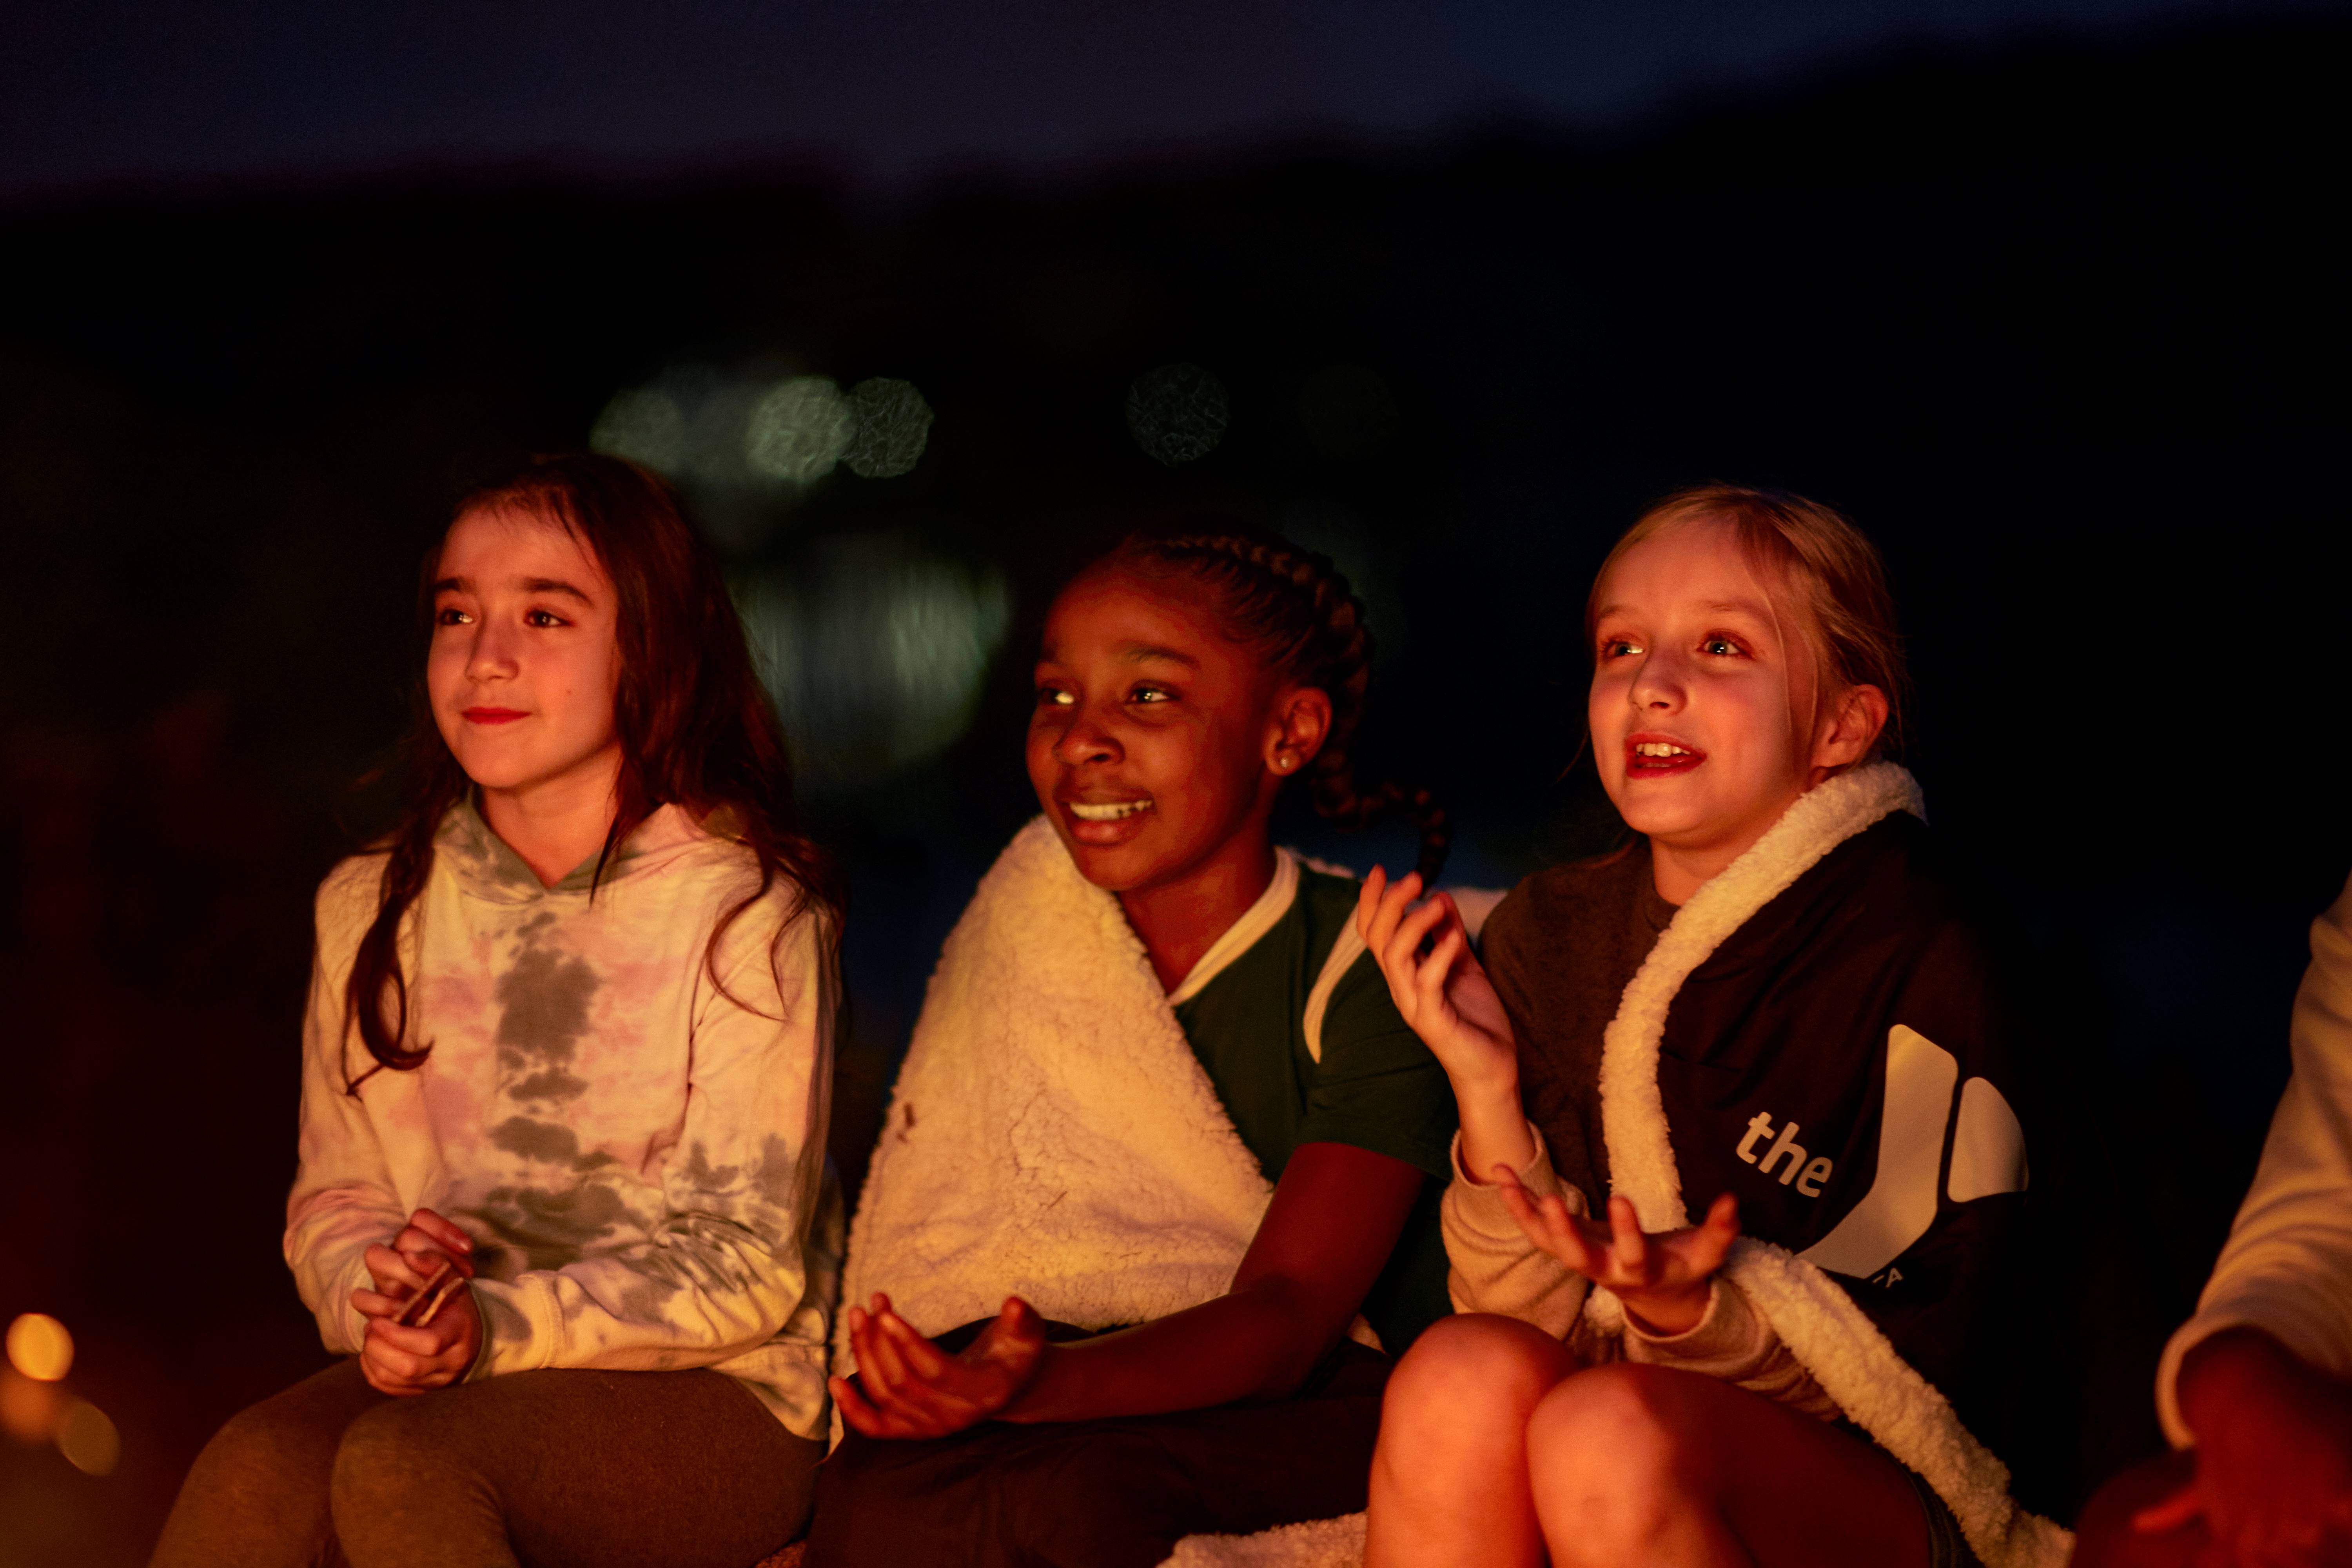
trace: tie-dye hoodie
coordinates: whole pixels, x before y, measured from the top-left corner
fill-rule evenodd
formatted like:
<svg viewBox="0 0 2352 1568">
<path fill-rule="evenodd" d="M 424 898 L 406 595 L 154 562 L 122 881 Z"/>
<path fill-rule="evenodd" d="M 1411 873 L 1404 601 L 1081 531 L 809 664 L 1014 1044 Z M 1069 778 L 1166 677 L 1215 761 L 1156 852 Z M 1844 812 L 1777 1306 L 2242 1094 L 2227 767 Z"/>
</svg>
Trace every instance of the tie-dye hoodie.
<svg viewBox="0 0 2352 1568">
<path fill-rule="evenodd" d="M 365 1321 L 349 1303 L 368 1245 L 391 1239 L 416 1206 L 433 1207 L 473 1236 L 486 1339 L 473 1378 L 545 1367 L 712 1368 L 737 1377 L 796 1435 L 821 1436 L 828 1426 L 824 1359 L 841 1256 L 841 1203 L 824 1156 L 835 984 L 813 918 L 788 930 L 772 968 L 769 950 L 790 898 L 781 886 L 734 922 L 720 944 L 716 987 L 704 959 L 714 923 L 757 884 L 750 852 L 666 805 L 630 837 L 591 900 L 592 861 L 546 888 L 467 804 L 441 825 L 433 868 L 403 928 L 402 967 L 411 983 L 412 1041 L 431 1050 L 415 1072 L 378 1071 L 344 1091 L 373 1062 L 344 1017 L 344 993 L 358 942 L 377 910 L 383 856 L 348 858 L 323 883 L 317 902 L 318 948 L 306 1025 L 299 1170 L 283 1249 L 330 1351 L 356 1352 Z"/>
</svg>

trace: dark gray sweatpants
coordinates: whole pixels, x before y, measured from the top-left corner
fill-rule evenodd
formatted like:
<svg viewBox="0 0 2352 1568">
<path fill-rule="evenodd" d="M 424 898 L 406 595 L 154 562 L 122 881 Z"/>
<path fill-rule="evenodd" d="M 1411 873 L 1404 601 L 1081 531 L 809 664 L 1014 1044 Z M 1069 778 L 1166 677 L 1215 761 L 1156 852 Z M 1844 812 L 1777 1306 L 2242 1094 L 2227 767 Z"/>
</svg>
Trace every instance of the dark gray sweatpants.
<svg viewBox="0 0 2352 1568">
<path fill-rule="evenodd" d="M 806 1522 L 822 1443 L 793 1436 L 735 1380 L 712 1371 L 628 1372 L 554 1369 L 508 1374 L 405 1399 L 378 1394 L 347 1360 L 233 1417 L 199 1455 L 163 1531 L 152 1568 L 299 1568 L 348 1563 L 353 1568 L 451 1568 L 519 1564 L 589 1568 L 745 1568 L 792 1538 Z"/>
</svg>

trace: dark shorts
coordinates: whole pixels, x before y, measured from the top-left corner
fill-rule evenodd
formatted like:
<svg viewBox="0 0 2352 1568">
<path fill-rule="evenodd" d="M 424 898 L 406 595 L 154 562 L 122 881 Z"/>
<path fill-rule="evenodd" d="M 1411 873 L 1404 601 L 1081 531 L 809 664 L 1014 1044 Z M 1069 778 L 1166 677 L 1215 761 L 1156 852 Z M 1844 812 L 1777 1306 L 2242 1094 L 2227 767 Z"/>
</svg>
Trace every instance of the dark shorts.
<svg viewBox="0 0 2352 1568">
<path fill-rule="evenodd" d="M 1967 1542 L 1954 1514 L 1935 1489 L 1918 1474 L 1905 1466 L 1904 1473 L 1917 1495 L 1928 1531 L 1930 1568 L 1981 1568 L 1980 1562 Z"/>
<path fill-rule="evenodd" d="M 1899 1468 L 1917 1498 L 1927 1532 L 1929 1568 L 1984 1568 L 1974 1553 L 1949 1508 L 1925 1478 L 1888 1454 L 1887 1458 Z M 1880 1447 L 1867 1430 L 1847 1418 L 1840 1417 L 1832 1426 L 1873 1447 Z"/>
<path fill-rule="evenodd" d="M 1389 1360 L 1344 1340 L 1292 1398 L 1149 1416 L 1026 1425 L 991 1422 L 935 1440 L 877 1440 L 851 1432 L 821 1468 L 804 1568 L 1155 1568 L 1186 1534 L 1249 1532 L 1362 1510 Z M 973 1323 L 940 1338 L 941 1345 L 957 1349 L 985 1324 Z M 1056 1341 L 1087 1337 L 1085 1331 L 1055 1323 L 1048 1331 Z"/>
</svg>

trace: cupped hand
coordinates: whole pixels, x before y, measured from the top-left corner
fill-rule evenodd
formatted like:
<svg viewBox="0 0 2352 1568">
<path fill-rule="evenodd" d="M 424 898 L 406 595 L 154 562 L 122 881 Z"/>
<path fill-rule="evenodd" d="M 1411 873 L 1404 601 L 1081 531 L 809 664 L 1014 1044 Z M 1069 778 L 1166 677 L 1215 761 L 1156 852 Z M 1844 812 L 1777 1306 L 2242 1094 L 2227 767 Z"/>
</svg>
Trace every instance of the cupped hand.
<svg viewBox="0 0 2352 1568">
<path fill-rule="evenodd" d="M 886 1295 L 877 1293 L 866 1309 L 848 1308 L 850 1339 L 860 1373 L 858 1384 L 836 1376 L 829 1384 L 846 1424 L 870 1437 L 924 1438 L 947 1436 L 999 1415 L 1026 1389 L 1042 1365 L 1046 1347 L 1044 1321 L 1024 1300 L 1009 1297 L 997 1317 L 963 1351 L 950 1355 L 897 1315 Z"/>
<path fill-rule="evenodd" d="M 1700 1226 L 1659 1233 L 1643 1233 L 1631 1200 L 1620 1194 L 1609 1199 L 1607 1226 L 1570 1213 L 1559 1195 L 1529 1194 L 1507 1166 L 1496 1165 L 1491 1174 L 1502 1200 L 1531 1242 L 1571 1269 L 1609 1289 L 1646 1329 L 1661 1334 L 1677 1334 L 1696 1326 L 1706 1312 L 1712 1281 L 1739 1233 L 1736 1200 L 1729 1193 L 1717 1197 Z"/>
<path fill-rule="evenodd" d="M 1383 869 L 1375 867 L 1360 889 L 1357 929 L 1381 970 L 1400 1015 L 1438 1059 L 1456 1086 L 1517 1083 L 1516 1040 L 1498 996 L 1470 947 L 1467 931 L 1451 897 L 1440 892 L 1413 909 L 1423 887 L 1417 871 L 1390 883 Z"/>
<path fill-rule="evenodd" d="M 2134 1517 L 2136 1531 L 2162 1534 L 2201 1520 L 2213 1568 L 2312 1568 L 2352 1561 L 2352 1387 L 2305 1365 L 2259 1331 L 2239 1331 L 2199 1345 L 2182 1376 L 2182 1406 L 2197 1437 L 2193 1479 L 2178 1494 Z"/>
</svg>

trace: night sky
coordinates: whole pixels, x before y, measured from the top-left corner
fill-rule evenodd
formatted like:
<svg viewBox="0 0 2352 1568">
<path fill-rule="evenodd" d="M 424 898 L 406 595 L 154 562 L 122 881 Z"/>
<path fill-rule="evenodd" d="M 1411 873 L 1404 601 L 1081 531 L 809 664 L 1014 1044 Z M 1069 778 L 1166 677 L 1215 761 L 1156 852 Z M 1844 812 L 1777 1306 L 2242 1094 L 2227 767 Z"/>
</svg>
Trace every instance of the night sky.
<svg viewBox="0 0 2352 1568">
<path fill-rule="evenodd" d="M 886 190 L 975 168 L 1045 174 L 1116 159 L 1230 153 L 1310 139 L 1400 149 L 1498 118 L 1588 131 L 1623 131 L 1723 93 L 1784 90 L 1895 56 L 1975 56 L 2050 40 L 2116 41 L 2162 30 L 2336 9 L 2284 0 L 1194 0 L 1104 6 L 1024 0 L 990 4 L 683 0 L 658 6 L 604 0 L 325 6 L 278 0 L 173 5 L 145 0 L 51 1 L 0 12 L 0 193 L 65 192 L 106 182 L 276 181 L 398 168 L 539 165 L 637 176 L 793 158 Z"/>
<path fill-rule="evenodd" d="M 0 20 L 0 1313 L 56 1312 L 83 1345 L 70 1384 L 121 1428 L 121 1463 L 103 1479 L 0 1434 L 0 1566 L 140 1563 L 195 1447 L 224 1418 L 322 1359 L 278 1258 L 312 889 L 390 804 L 355 782 L 384 757 L 405 711 L 415 565 L 466 479 L 512 452 L 585 445 L 624 394 L 738 413 L 784 384 L 911 383 L 935 416 L 912 470 L 778 484 L 680 469 L 688 497 L 776 647 L 839 649 L 803 668 L 796 726 L 813 817 L 854 878 L 834 1156 L 855 1181 L 939 942 L 992 855 L 1032 809 L 1018 755 L 1036 619 L 1087 520 L 1136 503 L 1210 502 L 1334 553 L 1365 593 L 1379 648 L 1360 754 L 1371 771 L 1435 786 L 1457 825 L 1454 876 L 1496 885 L 1606 842 L 1615 821 L 1577 754 L 1587 672 L 1575 621 L 1601 553 L 1650 498 L 1705 479 L 1784 485 L 1849 510 L 1886 552 L 1918 684 L 1908 760 L 2006 939 L 2045 1072 L 2034 1157 L 2054 1280 L 2019 1466 L 2037 1503 L 2063 1514 L 2092 1483 L 2158 1445 L 2147 1379 L 2227 1226 L 2285 1070 L 2284 1025 L 2308 923 L 2352 868 L 2352 704 L 2347 704 L 2342 86 L 2352 47 L 2345 8 L 2181 3 L 1049 6 L 984 5 L 396 7 L 13 5 Z M 1212 374 L 1231 418 L 1207 454 L 1157 461 L 1129 427 L 1130 396 L 1171 364 Z M 895 668 L 856 631 L 919 601 L 933 664 Z M 1337 836 L 1299 812 L 1284 834 L 1339 861 L 1402 858 L 1403 835 Z"/>
</svg>

